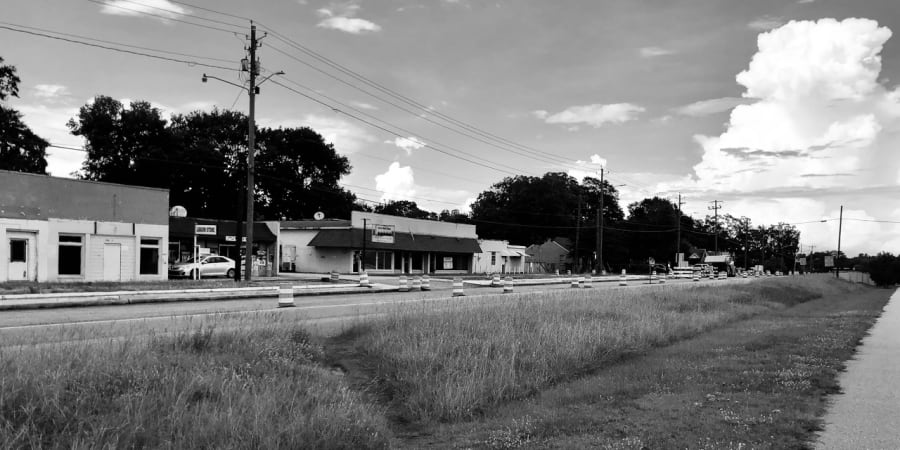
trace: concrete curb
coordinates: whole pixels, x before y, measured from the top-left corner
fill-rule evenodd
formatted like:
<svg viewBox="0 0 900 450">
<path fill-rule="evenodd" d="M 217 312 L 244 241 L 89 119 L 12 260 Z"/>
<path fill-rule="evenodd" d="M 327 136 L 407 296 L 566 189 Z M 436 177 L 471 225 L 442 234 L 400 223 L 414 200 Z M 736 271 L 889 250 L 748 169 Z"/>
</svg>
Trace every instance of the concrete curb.
<svg viewBox="0 0 900 450">
<path fill-rule="evenodd" d="M 196 289 L 145 291 L 122 291 L 7 295 L 0 296 L 0 311 L 91 306 L 96 306 L 190 301 L 227 300 L 234 299 L 268 297 L 277 297 L 279 286 L 266 286 L 264 287 Z M 382 284 L 374 284 L 367 288 L 354 285 L 302 285 L 293 287 L 295 296 L 350 294 L 361 294 L 396 291 L 396 287 Z"/>
</svg>

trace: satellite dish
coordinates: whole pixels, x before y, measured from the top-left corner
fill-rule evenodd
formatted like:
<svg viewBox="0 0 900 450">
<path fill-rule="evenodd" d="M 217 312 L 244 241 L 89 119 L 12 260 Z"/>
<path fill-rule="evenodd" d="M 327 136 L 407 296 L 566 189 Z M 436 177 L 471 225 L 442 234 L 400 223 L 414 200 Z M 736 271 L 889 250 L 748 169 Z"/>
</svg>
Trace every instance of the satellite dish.
<svg viewBox="0 0 900 450">
<path fill-rule="evenodd" d="M 319 211 L 318 210 L 315 214 L 314 212 L 314 219 L 318 221 L 324 219 L 325 216 L 323 212 Z"/>
<path fill-rule="evenodd" d="M 174 217 L 186 217 L 187 213 L 186 209 L 183 206 L 177 205 L 171 208 L 169 212 L 169 216 Z"/>
</svg>

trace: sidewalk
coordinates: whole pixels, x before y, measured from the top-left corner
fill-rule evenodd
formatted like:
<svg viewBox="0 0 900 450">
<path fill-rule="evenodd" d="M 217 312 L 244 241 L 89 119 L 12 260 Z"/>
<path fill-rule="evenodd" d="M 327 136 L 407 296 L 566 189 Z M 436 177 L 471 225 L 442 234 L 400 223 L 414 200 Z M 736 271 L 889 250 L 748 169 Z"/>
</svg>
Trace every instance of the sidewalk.
<svg viewBox="0 0 900 450">
<path fill-rule="evenodd" d="M 900 350 L 900 288 L 892 296 L 883 313 L 871 329 L 869 335 L 864 338 L 856 356 L 848 362 L 846 371 L 841 373 L 838 380 L 843 393 L 834 396 L 824 418 L 825 426 L 816 443 L 816 449 L 900 449 Z"/>
</svg>

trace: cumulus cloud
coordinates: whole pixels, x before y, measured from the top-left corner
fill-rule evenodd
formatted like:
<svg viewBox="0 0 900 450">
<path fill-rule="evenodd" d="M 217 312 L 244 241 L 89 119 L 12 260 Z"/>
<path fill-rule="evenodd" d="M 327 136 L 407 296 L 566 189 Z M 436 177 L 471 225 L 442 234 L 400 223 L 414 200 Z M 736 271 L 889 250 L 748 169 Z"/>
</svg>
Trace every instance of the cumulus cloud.
<svg viewBox="0 0 900 450">
<path fill-rule="evenodd" d="M 161 20 L 168 23 L 170 19 L 178 18 L 180 15 L 189 13 L 190 11 L 178 4 L 165 0 L 142 0 L 138 2 L 127 0 L 109 0 L 104 2 L 100 12 L 104 14 L 126 16 L 139 16 Z"/>
<path fill-rule="evenodd" d="M 354 4 L 340 4 L 318 9 L 317 14 L 323 19 L 316 25 L 319 27 L 338 30 L 353 34 L 360 34 L 370 32 L 377 32 L 381 30 L 381 26 L 368 20 L 355 17 L 361 6 Z"/>
<path fill-rule="evenodd" d="M 411 154 L 413 150 L 417 150 L 422 148 L 428 145 L 415 137 L 401 138 L 403 137 L 398 137 L 394 139 L 386 141 L 384 142 L 386 143 L 394 145 L 406 151 L 407 155 Z"/>
<path fill-rule="evenodd" d="M 655 46 L 650 46 L 648 47 L 643 47 L 639 49 L 639 53 L 642 57 L 646 58 L 650 58 L 674 54 L 674 51 L 663 48 Z"/>
<path fill-rule="evenodd" d="M 382 193 L 380 201 L 412 200 L 416 193 L 413 170 L 410 166 L 401 167 L 398 162 L 391 163 L 386 172 L 375 176 L 376 189 Z"/>
<path fill-rule="evenodd" d="M 736 81 L 746 89 L 742 96 L 753 103 L 737 105 L 731 112 L 723 133 L 717 136 L 698 135 L 694 137 L 702 152 L 702 159 L 694 167 L 694 175 L 676 187 L 712 195 L 733 194 L 750 198 L 740 215 L 750 215 L 755 222 L 805 220 L 832 214 L 840 201 L 855 205 L 861 215 L 868 211 L 889 211 L 900 207 L 900 198 L 866 195 L 863 190 L 900 184 L 900 160 L 895 153 L 900 144 L 900 91 L 887 89 L 877 81 L 881 70 L 881 52 L 892 31 L 869 19 L 822 19 L 817 21 L 794 21 L 758 36 L 758 49 L 747 69 L 737 75 Z M 854 235 L 848 242 L 868 243 L 861 251 L 874 251 L 888 238 L 884 235 L 871 234 L 885 228 L 854 227 L 844 230 L 845 236 Z M 802 202 L 798 196 L 780 196 L 774 192 L 788 190 L 808 194 L 808 198 L 818 197 L 819 192 L 834 193 L 811 204 Z"/>
<path fill-rule="evenodd" d="M 567 173 L 580 182 L 586 177 L 599 178 L 599 170 L 607 165 L 607 160 L 601 157 L 596 153 L 589 158 L 589 161 L 578 160 L 575 162 L 576 168 L 569 169 Z"/>
<path fill-rule="evenodd" d="M 755 31 L 767 31 L 782 26 L 785 22 L 783 18 L 779 17 L 770 16 L 766 15 L 758 18 L 748 23 L 748 28 Z"/>
<path fill-rule="evenodd" d="M 67 86 L 52 84 L 39 84 L 34 86 L 34 96 L 41 99 L 54 99 L 61 97 L 68 96 L 69 92 Z"/>
<path fill-rule="evenodd" d="M 699 101 L 674 109 L 677 114 L 693 117 L 701 117 L 729 111 L 739 105 L 750 103 L 753 101 L 745 98 L 725 97 L 719 98 Z"/>
<path fill-rule="evenodd" d="M 621 124 L 635 119 L 638 114 L 646 110 L 643 107 L 628 103 L 619 103 L 615 104 L 595 104 L 580 106 L 572 106 L 560 112 L 551 115 L 546 111 L 542 110 L 534 111 L 533 115 L 549 124 L 561 124 L 573 126 L 585 124 L 598 128 L 608 123 Z"/>
</svg>

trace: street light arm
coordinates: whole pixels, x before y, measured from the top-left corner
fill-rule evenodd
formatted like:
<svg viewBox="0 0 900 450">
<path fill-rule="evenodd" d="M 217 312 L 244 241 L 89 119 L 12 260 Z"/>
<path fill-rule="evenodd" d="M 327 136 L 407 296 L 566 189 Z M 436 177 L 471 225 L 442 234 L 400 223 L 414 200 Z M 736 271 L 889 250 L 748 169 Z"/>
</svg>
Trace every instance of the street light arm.
<svg viewBox="0 0 900 450">
<path fill-rule="evenodd" d="M 272 77 L 276 75 L 283 75 L 286 73 L 283 71 L 280 71 L 273 73 L 259 81 L 256 85 L 258 87 L 266 81 L 270 79 Z"/>
<path fill-rule="evenodd" d="M 241 85 L 213 76 L 208 75 L 204 73 L 202 77 L 202 82 L 207 82 L 207 79 L 213 79 L 235 86 L 244 90 L 245 90 L 249 89 L 245 86 Z"/>
</svg>

